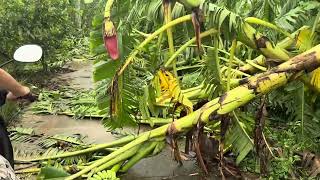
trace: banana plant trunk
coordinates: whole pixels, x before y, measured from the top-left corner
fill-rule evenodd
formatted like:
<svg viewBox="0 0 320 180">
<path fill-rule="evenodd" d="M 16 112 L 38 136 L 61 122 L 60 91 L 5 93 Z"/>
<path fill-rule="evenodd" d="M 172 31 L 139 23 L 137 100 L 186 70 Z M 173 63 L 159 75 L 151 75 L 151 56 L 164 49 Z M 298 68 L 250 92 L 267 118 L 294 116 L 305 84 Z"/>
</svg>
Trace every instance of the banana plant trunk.
<svg viewBox="0 0 320 180">
<path fill-rule="evenodd" d="M 301 72 L 311 72 L 320 66 L 320 45 L 318 45 L 308 51 L 299 55 L 272 69 L 264 73 L 258 74 L 255 76 L 242 80 L 241 85 L 229 91 L 223 95 L 207 103 L 201 108 L 194 112 L 171 123 L 141 134 L 134 140 L 108 155 L 75 174 L 65 178 L 68 180 L 74 179 L 83 175 L 99 167 L 120 155 L 143 143 L 155 139 L 153 138 L 163 137 L 167 135 L 171 135 L 185 132 L 200 122 L 204 124 L 217 119 L 222 116 L 231 112 L 237 108 L 246 104 L 259 95 L 265 94 L 287 83 L 288 81 L 293 79 L 302 74 Z"/>
</svg>

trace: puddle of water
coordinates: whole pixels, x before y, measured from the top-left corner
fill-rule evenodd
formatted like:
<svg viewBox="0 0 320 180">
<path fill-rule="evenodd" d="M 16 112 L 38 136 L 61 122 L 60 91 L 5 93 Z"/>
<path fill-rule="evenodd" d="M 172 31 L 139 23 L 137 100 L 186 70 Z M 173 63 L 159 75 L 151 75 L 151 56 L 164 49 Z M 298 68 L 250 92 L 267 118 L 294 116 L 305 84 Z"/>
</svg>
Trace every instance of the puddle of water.
<svg viewBox="0 0 320 180">
<path fill-rule="evenodd" d="M 18 126 L 33 128 L 38 133 L 43 133 L 48 135 L 63 134 L 67 135 L 80 134 L 88 137 L 88 141 L 91 143 L 102 143 L 109 142 L 115 140 L 115 137 L 111 133 L 107 132 L 105 128 L 101 125 L 100 121 L 94 120 L 77 120 L 70 117 L 65 116 L 47 115 L 35 115 L 31 113 L 25 113 Z"/>
<path fill-rule="evenodd" d="M 76 70 L 76 71 L 60 75 L 58 78 L 59 79 L 63 80 L 67 80 L 69 84 L 68 85 L 73 88 L 77 89 L 81 89 L 86 90 L 93 89 L 93 83 L 92 76 L 93 66 L 92 61 L 75 61 L 67 65 L 70 68 Z"/>
</svg>

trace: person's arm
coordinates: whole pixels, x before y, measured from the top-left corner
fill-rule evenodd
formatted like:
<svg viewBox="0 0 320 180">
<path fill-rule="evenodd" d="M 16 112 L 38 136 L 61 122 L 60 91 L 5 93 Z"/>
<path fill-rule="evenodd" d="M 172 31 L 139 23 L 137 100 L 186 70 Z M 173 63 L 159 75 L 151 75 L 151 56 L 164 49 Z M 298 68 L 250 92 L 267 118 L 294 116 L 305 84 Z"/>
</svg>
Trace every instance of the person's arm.
<svg viewBox="0 0 320 180">
<path fill-rule="evenodd" d="M 19 83 L 8 73 L 2 69 L 0 67 L 0 89 L 3 89 L 9 91 L 8 98 L 9 99 L 16 99 L 16 98 L 24 96 L 30 93 L 30 89 L 28 87 L 24 86 Z"/>
</svg>

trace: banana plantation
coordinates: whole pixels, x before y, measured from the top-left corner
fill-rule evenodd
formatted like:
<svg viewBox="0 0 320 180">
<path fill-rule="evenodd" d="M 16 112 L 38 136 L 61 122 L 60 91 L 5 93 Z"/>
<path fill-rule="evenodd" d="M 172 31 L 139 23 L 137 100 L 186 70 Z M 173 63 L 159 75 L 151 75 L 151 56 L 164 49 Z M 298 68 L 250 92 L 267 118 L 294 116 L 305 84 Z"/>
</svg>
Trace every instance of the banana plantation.
<svg viewBox="0 0 320 180">
<path fill-rule="evenodd" d="M 39 133 L 27 126 L 11 126 L 7 128 L 14 148 L 15 174 L 22 179 L 63 179 L 67 180 L 80 179 L 100 180 L 133 179 L 320 179 L 320 1 L 314 0 L 127 0 L 92 0 L 81 2 L 90 14 L 84 21 L 90 22 L 87 32 L 80 28 L 85 38 L 79 42 L 75 49 L 80 45 L 84 58 L 92 64 L 92 72 L 89 77 L 93 80 L 93 88 L 88 90 L 40 91 L 38 100 L 32 104 L 28 111 L 39 114 L 48 114 L 53 117 L 58 116 L 70 116 L 98 121 L 105 131 L 114 135 L 113 139 L 104 139 L 98 143 L 88 143 L 80 134 L 90 130 L 86 128 L 73 133 L 79 136 L 66 135 L 62 133 L 48 134 Z M 164 154 L 170 158 L 169 164 L 176 169 L 183 168 L 187 164 L 196 170 L 188 171 L 186 176 L 130 176 L 134 169 L 148 160 Z M 25 152 L 15 144 L 37 144 L 38 150 L 31 152 Z M 141 172 L 156 169 L 163 163 L 160 158 Z M 79 58 L 79 53 L 71 56 Z M 73 87 L 67 79 L 66 84 Z M 79 124 L 86 122 L 78 119 Z"/>
</svg>

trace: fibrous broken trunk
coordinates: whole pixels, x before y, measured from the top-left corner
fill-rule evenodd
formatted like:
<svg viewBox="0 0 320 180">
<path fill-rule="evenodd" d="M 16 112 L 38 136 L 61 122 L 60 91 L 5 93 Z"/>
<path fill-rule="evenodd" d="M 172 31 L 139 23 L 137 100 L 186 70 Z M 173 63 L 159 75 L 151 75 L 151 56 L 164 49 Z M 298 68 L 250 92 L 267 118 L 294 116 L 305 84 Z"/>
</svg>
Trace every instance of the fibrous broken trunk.
<svg viewBox="0 0 320 180">
<path fill-rule="evenodd" d="M 265 152 L 266 147 L 266 143 L 263 136 L 264 136 L 263 131 L 267 114 L 266 105 L 266 100 L 265 96 L 261 98 L 260 106 L 259 108 L 256 116 L 255 129 L 254 137 L 255 149 L 256 152 L 260 162 L 260 172 L 262 176 L 266 176 L 268 171 L 267 166 L 267 161 L 268 155 L 266 150 Z"/>
</svg>

